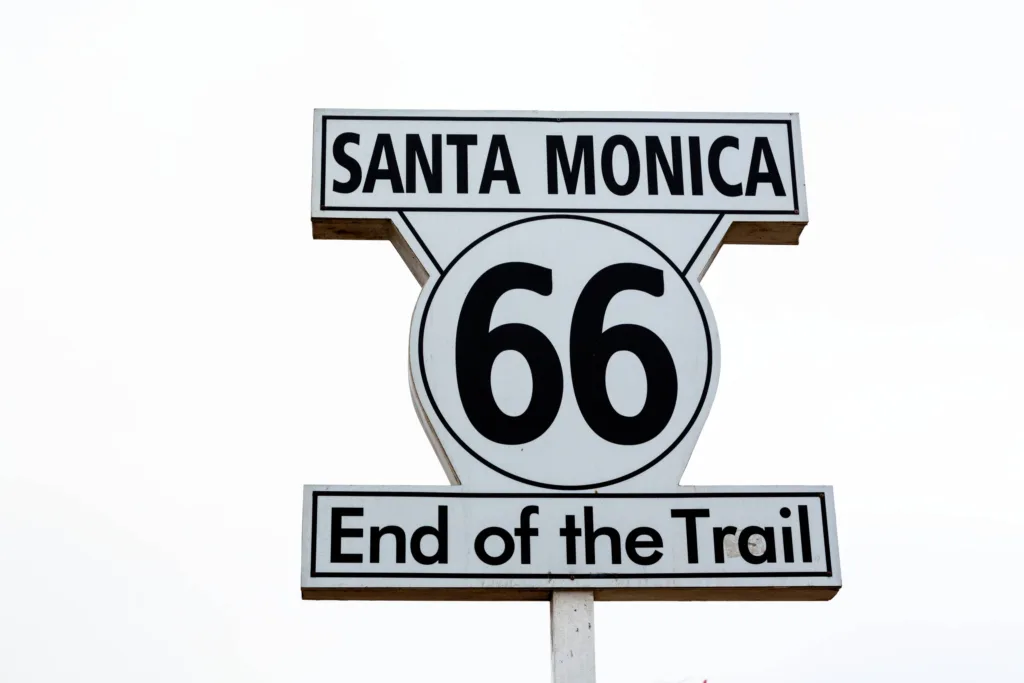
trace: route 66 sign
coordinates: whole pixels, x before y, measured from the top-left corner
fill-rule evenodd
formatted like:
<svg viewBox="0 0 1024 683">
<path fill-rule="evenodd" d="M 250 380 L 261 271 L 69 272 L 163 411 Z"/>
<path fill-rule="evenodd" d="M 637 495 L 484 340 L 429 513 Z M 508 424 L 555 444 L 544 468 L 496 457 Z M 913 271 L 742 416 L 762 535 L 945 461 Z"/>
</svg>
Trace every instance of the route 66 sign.
<svg viewBox="0 0 1024 683">
<path fill-rule="evenodd" d="M 574 520 L 594 519 L 595 509 L 567 512 L 579 498 L 634 500 L 643 495 L 699 495 L 676 488 L 716 393 L 721 359 L 715 321 L 699 281 L 722 244 L 795 244 L 807 218 L 797 115 L 732 115 L 402 112 L 317 110 L 315 117 L 312 208 L 314 238 L 391 240 L 423 287 L 412 317 L 408 358 L 413 404 L 454 489 L 448 492 L 377 490 L 343 491 L 337 487 L 307 487 L 303 589 L 367 589 L 377 587 L 460 587 L 455 574 L 426 561 L 427 578 L 344 566 L 381 560 L 382 528 L 394 535 L 393 570 L 415 552 L 412 527 L 351 525 L 382 495 L 399 517 L 432 519 L 420 539 L 437 537 L 435 556 L 464 535 L 483 573 L 467 585 L 486 588 L 491 557 L 512 563 L 518 546 L 520 588 L 558 588 L 557 579 L 532 579 L 530 540 L 550 549 L 555 565 L 571 567 Z M 746 569 L 799 563 L 818 580 L 784 584 L 838 589 L 830 488 L 761 491 L 786 503 L 777 510 L 751 512 L 751 524 L 714 526 L 712 508 L 665 508 L 648 514 L 686 520 L 686 564 L 700 565 L 701 542 L 710 563 L 725 566 L 727 538 L 740 545 Z M 629 553 L 629 528 L 579 527 L 583 546 L 611 528 L 636 567 L 617 583 L 594 587 L 685 587 L 684 572 L 651 584 L 644 560 L 667 552 L 666 534 L 648 520 L 633 542 L 656 551 Z M 470 501 L 488 497 L 552 500 L 551 529 L 543 531 L 544 511 L 521 505 L 518 519 L 474 531 L 491 513 Z M 763 587 L 788 575 L 784 566 L 764 584 L 763 570 L 730 586 Z M 411 502 L 444 495 L 450 503 L 413 510 Z M 780 552 L 785 520 L 797 522 Z M 356 494 L 358 506 L 325 501 Z M 738 491 L 722 491 L 718 500 L 733 503 Z M 793 534 L 801 537 L 802 562 L 797 562 Z M 608 520 L 630 514 L 605 507 Z M 761 554 L 750 554 L 750 542 L 763 543 Z M 467 527 L 452 531 L 452 513 Z M 816 497 L 818 507 L 804 505 L 803 496 Z M 452 509 L 451 495 L 468 496 Z"/>
</svg>

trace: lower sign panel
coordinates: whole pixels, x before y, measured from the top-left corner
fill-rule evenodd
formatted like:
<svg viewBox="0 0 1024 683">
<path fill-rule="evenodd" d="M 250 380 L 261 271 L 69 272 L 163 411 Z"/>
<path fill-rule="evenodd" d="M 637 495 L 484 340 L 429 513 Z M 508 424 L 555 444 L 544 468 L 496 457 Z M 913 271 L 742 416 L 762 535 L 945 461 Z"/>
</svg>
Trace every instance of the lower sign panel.
<svg viewBox="0 0 1024 683">
<path fill-rule="evenodd" d="M 305 599 L 473 600 L 548 599 L 552 590 L 591 590 L 601 600 L 828 600 L 841 586 L 831 487 L 684 487 L 665 494 L 495 493 L 467 492 L 458 487 L 406 488 L 306 486 L 303 527 L 302 592 Z"/>
</svg>

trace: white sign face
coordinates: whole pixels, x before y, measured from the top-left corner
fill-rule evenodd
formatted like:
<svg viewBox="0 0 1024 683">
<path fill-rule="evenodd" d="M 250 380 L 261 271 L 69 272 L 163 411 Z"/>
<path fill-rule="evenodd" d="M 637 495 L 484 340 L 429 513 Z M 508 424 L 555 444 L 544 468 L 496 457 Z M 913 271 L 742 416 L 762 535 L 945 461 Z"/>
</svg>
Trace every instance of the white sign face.
<svg viewBox="0 0 1024 683">
<path fill-rule="evenodd" d="M 543 216 L 518 219 L 489 231 L 478 243 L 456 256 L 425 297 L 414 321 L 414 381 L 419 396 L 455 443 L 445 451 L 469 455 L 514 483 L 549 489 L 584 489 L 608 487 L 643 473 L 675 449 L 701 414 L 711 388 L 714 342 L 705 310 L 679 265 L 643 237 L 609 221 L 582 216 Z"/>
<path fill-rule="evenodd" d="M 841 586 L 830 488 L 732 488 L 680 489 L 674 493 L 601 495 L 573 493 L 529 494 L 483 494 L 463 491 L 458 487 L 426 489 L 396 488 L 306 487 L 302 588 L 305 598 L 371 599 L 391 596 L 390 589 L 407 589 L 410 597 L 450 598 L 490 596 L 545 599 L 550 590 L 568 589 L 595 590 L 599 599 L 714 599 L 714 591 L 726 588 L 744 599 L 829 599 Z"/>
<path fill-rule="evenodd" d="M 616 212 L 713 213 L 783 215 L 791 219 L 800 214 L 799 136 L 794 115 L 603 116 L 566 114 L 553 116 L 334 112 L 317 113 L 319 197 L 314 197 L 314 217 L 349 211 L 423 211 Z"/>
<path fill-rule="evenodd" d="M 717 328 L 699 280 L 723 242 L 793 244 L 807 219 L 798 118 L 791 114 L 631 114 L 316 110 L 311 217 L 316 238 L 390 239 L 424 287 L 413 312 L 409 348 L 410 387 L 421 422 L 453 486 L 452 491 L 336 488 L 308 490 L 303 585 L 308 597 L 339 596 L 347 591 L 472 588 L 471 596 L 571 588 L 600 588 L 608 596 L 653 590 L 801 588 L 828 597 L 840 586 L 829 490 L 682 490 L 677 487 L 715 396 L 721 362 Z M 589 515 L 620 537 L 620 549 L 573 562 L 567 518 L 584 524 Z M 672 516 L 682 500 L 700 496 L 710 516 L 686 537 Z M 445 561 L 422 562 L 419 544 L 443 535 Z M 789 559 L 786 522 L 798 530 L 800 555 Z M 749 555 L 747 545 L 761 542 L 765 555 Z M 735 540 L 714 535 L 735 526 Z M 475 543 L 487 528 L 495 538 Z M 390 555 L 382 550 L 387 528 Z"/>
</svg>

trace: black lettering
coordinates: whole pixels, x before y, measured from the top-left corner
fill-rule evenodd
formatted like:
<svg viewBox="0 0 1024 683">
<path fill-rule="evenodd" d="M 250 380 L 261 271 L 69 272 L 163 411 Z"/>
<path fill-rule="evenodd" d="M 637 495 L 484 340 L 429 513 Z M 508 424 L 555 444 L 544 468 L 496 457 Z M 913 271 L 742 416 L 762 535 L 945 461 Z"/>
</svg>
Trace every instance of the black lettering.
<svg viewBox="0 0 1024 683">
<path fill-rule="evenodd" d="M 649 194 L 658 195 L 658 168 L 664 175 L 667 187 L 672 195 L 680 195 L 684 194 L 681 140 L 679 136 L 671 136 L 670 140 L 672 161 L 670 166 L 659 138 L 655 136 L 646 136 L 647 173 L 648 189 Z"/>
<path fill-rule="evenodd" d="M 568 564 L 576 564 L 577 560 L 577 545 L 576 540 L 580 537 L 582 532 L 576 525 L 574 515 L 566 515 L 565 526 L 559 531 L 559 535 L 566 538 L 566 560 Z"/>
<path fill-rule="evenodd" d="M 489 194 L 492 182 L 496 180 L 506 182 L 509 194 L 519 194 L 520 190 L 508 146 L 504 135 L 493 135 L 485 163 L 480 189 L 481 194 Z M 498 155 L 501 157 L 502 170 L 494 170 Z"/>
<path fill-rule="evenodd" d="M 335 138 L 332 148 L 334 160 L 349 172 L 349 180 L 343 182 L 332 180 L 332 187 L 334 192 L 350 194 L 358 189 L 362 180 L 362 170 L 357 160 L 347 154 L 344 148 L 346 144 L 351 143 L 358 145 L 360 140 L 360 134 L 348 132 L 339 135 Z"/>
<path fill-rule="evenodd" d="M 707 509 L 672 509 L 670 514 L 672 518 L 681 518 L 685 519 L 688 562 L 692 564 L 699 562 L 696 522 L 697 518 L 706 518 L 710 516 L 710 511 Z M 718 542 L 716 535 L 716 545 Z"/>
<path fill-rule="evenodd" d="M 584 506 L 584 538 L 585 560 L 586 564 L 596 564 L 596 539 L 602 535 L 609 539 L 611 552 L 611 564 L 621 564 L 621 539 L 618 531 L 610 527 L 594 528 L 593 506 Z"/>
<path fill-rule="evenodd" d="M 725 537 L 736 534 L 737 530 L 736 526 L 727 526 L 725 527 L 717 527 L 713 528 L 713 540 L 715 551 L 715 563 L 725 563 L 724 547 Z"/>
<path fill-rule="evenodd" d="M 784 186 L 767 137 L 755 137 L 753 152 L 747 180 L 746 196 L 755 196 L 757 192 L 757 185 L 763 182 L 770 182 L 775 196 L 785 196 Z M 766 166 L 766 171 L 762 172 L 760 170 L 762 159 Z"/>
<path fill-rule="evenodd" d="M 751 526 L 743 529 L 738 536 L 738 549 L 743 559 L 750 564 L 761 564 L 767 562 L 773 563 L 776 562 L 776 553 L 773 527 L 769 527 L 763 528 L 755 526 Z M 749 544 L 751 537 L 756 535 L 761 536 L 764 540 L 766 545 L 765 550 L 762 554 L 758 555 L 753 554 L 749 548 Z"/>
<path fill-rule="evenodd" d="M 363 192 L 373 192 L 377 180 L 389 180 L 391 185 L 392 193 L 404 193 L 399 167 L 390 134 L 379 134 L 375 142 L 366 176 Z M 382 156 L 386 163 L 386 168 L 381 168 Z"/>
<path fill-rule="evenodd" d="M 427 191 L 431 193 L 440 193 L 442 189 L 442 137 L 438 134 L 431 135 L 431 160 L 428 164 L 425 150 L 418 134 L 406 134 L 406 184 L 407 192 L 412 193 L 416 192 L 417 182 L 417 165 L 422 172 Z"/>
<path fill-rule="evenodd" d="M 468 147 L 477 145 L 477 136 L 465 134 L 448 134 L 446 138 L 446 144 L 456 148 L 456 177 L 457 193 L 462 194 L 468 193 Z"/>
<path fill-rule="evenodd" d="M 703 179 L 702 160 L 700 146 L 700 137 L 693 136 L 688 138 L 688 142 L 690 161 L 691 179 L 692 191 L 694 195 L 698 196 L 703 194 Z"/>
<path fill-rule="evenodd" d="M 657 550 L 648 555 L 641 555 L 637 550 L 642 549 L 659 549 L 663 547 L 663 541 L 661 536 L 655 529 L 648 527 L 638 527 L 630 532 L 627 536 L 625 544 L 625 551 L 631 561 L 640 565 L 651 565 L 657 562 L 663 557 L 663 553 Z M 643 539 L 644 535 L 649 539 Z"/>
<path fill-rule="evenodd" d="M 742 184 L 729 184 L 721 175 L 721 154 L 727 148 L 739 149 L 739 143 L 737 138 L 733 136 L 723 136 L 716 139 L 711 145 L 708 163 L 711 180 L 716 189 L 724 196 L 735 197 L 742 195 Z"/>
<path fill-rule="evenodd" d="M 411 537 L 411 553 L 415 561 L 422 565 L 426 565 L 438 563 L 447 565 L 448 559 L 448 505 L 439 505 L 438 510 L 438 523 L 436 527 L 424 526 L 415 530 Z M 428 536 L 434 536 L 437 540 L 437 548 L 432 555 L 425 554 L 422 549 L 422 540 Z"/>
<path fill-rule="evenodd" d="M 488 527 L 479 533 L 476 538 L 474 546 L 478 558 L 489 565 L 494 566 L 500 565 L 505 563 L 513 556 L 515 543 L 511 534 L 507 531 L 499 527 Z M 503 544 L 503 549 L 498 555 L 492 556 L 488 554 L 485 546 L 487 539 L 493 536 L 500 538 Z"/>
<path fill-rule="evenodd" d="M 594 155 L 593 136 L 577 136 L 572 162 L 570 166 L 563 136 L 547 136 L 546 140 L 547 152 L 547 170 L 548 194 L 558 194 L 558 166 L 565 177 L 565 185 L 567 194 L 575 194 L 581 169 L 584 177 L 584 189 L 586 194 L 591 195 L 595 194 Z"/>
<path fill-rule="evenodd" d="M 370 563 L 380 563 L 380 548 L 382 536 L 390 534 L 395 537 L 395 551 L 396 563 L 404 563 L 406 554 L 405 545 L 405 532 L 401 527 L 393 526 L 377 527 L 375 526 L 370 528 Z"/>
<path fill-rule="evenodd" d="M 625 135 L 614 135 L 607 140 L 602 151 L 602 173 L 605 184 L 612 193 L 621 196 L 628 195 L 635 190 L 639 181 L 640 170 L 638 150 L 632 140 Z M 614 152 L 617 147 L 621 147 L 626 151 L 628 169 L 625 183 L 619 184 L 614 174 Z"/>
<path fill-rule="evenodd" d="M 784 562 L 789 563 L 794 562 L 794 553 L 792 531 L 790 527 L 782 527 Z M 780 516 L 788 519 L 791 515 L 791 510 L 787 507 L 780 508 Z"/>
<path fill-rule="evenodd" d="M 330 562 L 335 563 L 362 563 L 362 555 L 354 553 L 343 553 L 341 549 L 343 538 L 356 538 L 364 536 L 363 529 L 343 528 L 343 518 L 347 516 L 356 517 L 363 517 L 364 508 L 340 507 L 331 509 Z"/>
<path fill-rule="evenodd" d="M 539 530 L 530 526 L 530 516 L 539 513 L 539 507 L 535 505 L 525 506 L 521 511 L 520 520 L 520 524 L 514 531 L 515 536 L 520 537 L 521 555 L 521 560 L 522 564 L 531 564 L 531 537 L 535 537 L 539 535 Z"/>
<path fill-rule="evenodd" d="M 803 562 L 812 562 L 811 539 L 808 515 L 808 507 L 801 504 L 798 508 L 799 527 L 801 539 L 802 559 Z"/>
</svg>

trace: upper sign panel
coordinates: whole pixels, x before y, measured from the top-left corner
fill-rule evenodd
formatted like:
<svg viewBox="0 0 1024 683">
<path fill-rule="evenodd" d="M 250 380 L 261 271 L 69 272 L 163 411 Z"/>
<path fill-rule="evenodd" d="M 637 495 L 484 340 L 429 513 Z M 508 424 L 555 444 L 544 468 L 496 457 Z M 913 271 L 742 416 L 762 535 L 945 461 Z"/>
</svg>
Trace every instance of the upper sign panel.
<svg viewBox="0 0 1024 683">
<path fill-rule="evenodd" d="M 794 114 L 617 114 L 494 112 L 441 112 L 317 110 L 315 123 L 312 218 L 328 218 L 349 212 L 404 211 L 472 211 L 624 213 L 706 213 L 760 216 L 802 223 L 806 217 L 798 116 Z"/>
</svg>

